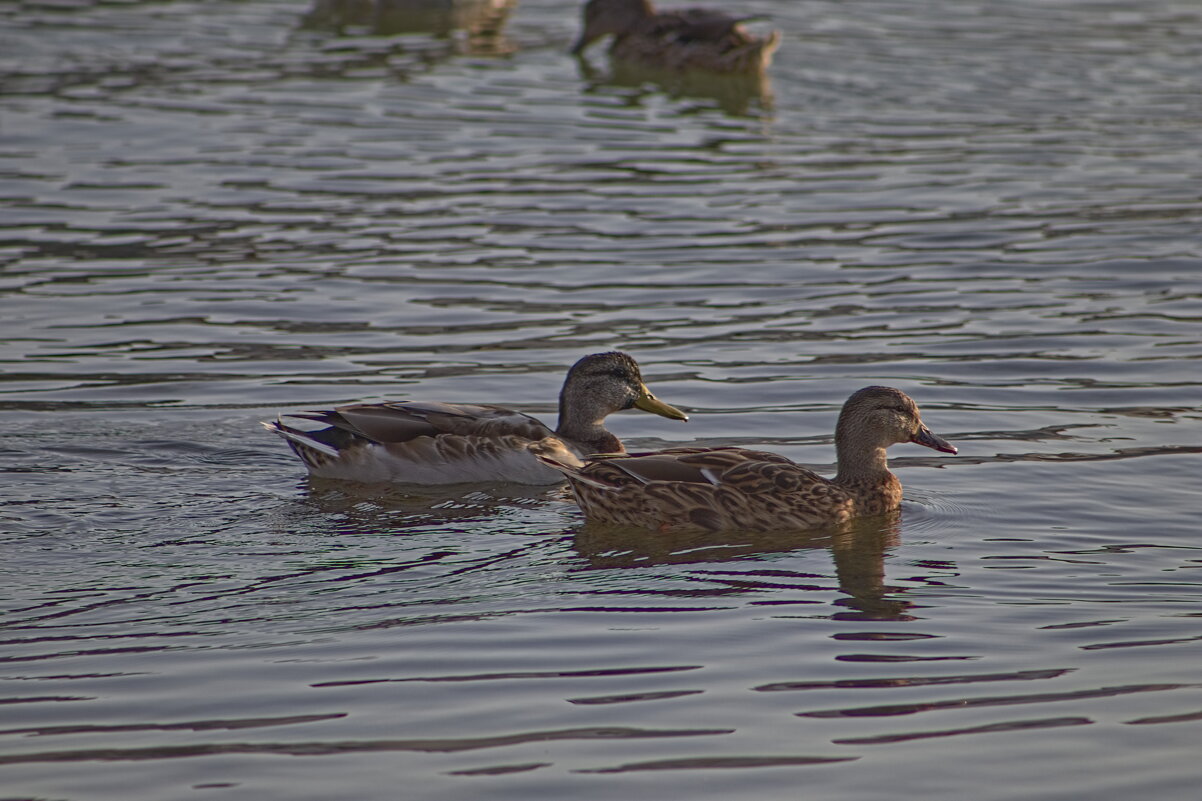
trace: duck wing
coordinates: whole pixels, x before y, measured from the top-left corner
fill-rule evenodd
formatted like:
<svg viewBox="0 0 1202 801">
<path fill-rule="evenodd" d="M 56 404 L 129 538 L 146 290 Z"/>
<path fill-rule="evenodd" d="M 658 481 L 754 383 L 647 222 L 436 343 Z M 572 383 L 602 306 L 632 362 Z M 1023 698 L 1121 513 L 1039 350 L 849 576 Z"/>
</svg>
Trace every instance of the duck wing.
<svg viewBox="0 0 1202 801">
<path fill-rule="evenodd" d="M 670 35 L 680 42 L 706 42 L 715 43 L 729 38 L 732 44 L 740 44 L 749 39 L 747 32 L 741 27 L 741 23 L 758 18 L 754 16 L 736 17 L 716 10 L 701 8 L 688 8 L 662 12 L 654 18 L 662 33 Z"/>
<path fill-rule="evenodd" d="M 790 492 L 808 483 L 827 483 L 826 479 L 778 454 L 741 448 L 691 448 L 685 447 L 653 452 L 595 456 L 583 471 L 589 478 L 610 482 L 614 487 L 649 484 L 656 482 L 700 484 L 727 488 L 741 493 Z"/>
<path fill-rule="evenodd" d="M 341 406 L 328 411 L 294 413 L 290 416 L 318 421 L 341 431 L 380 444 L 394 444 L 405 443 L 421 437 L 436 437 L 442 435 L 491 438 L 516 437 L 533 441 L 552 435 L 552 431 L 536 418 L 501 406 L 434 402 L 405 401 Z"/>
</svg>

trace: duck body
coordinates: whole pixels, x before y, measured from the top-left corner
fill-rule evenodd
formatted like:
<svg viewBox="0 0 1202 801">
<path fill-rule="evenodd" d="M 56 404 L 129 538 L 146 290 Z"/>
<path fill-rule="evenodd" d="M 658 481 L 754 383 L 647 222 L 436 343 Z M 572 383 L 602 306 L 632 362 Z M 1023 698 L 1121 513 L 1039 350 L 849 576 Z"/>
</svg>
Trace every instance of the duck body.
<svg viewBox="0 0 1202 801">
<path fill-rule="evenodd" d="M 656 11 L 648 0 L 589 0 L 584 7 L 582 33 L 570 52 L 579 55 L 595 41 L 607 35 L 614 36 L 609 52 L 613 59 L 673 71 L 701 70 L 722 73 L 759 73 L 765 70 L 780 42 L 779 33 L 774 31 L 767 37 L 755 37 L 741 25 L 751 17 L 737 17 L 712 9 L 692 8 Z"/>
<path fill-rule="evenodd" d="M 526 484 L 554 484 L 563 477 L 531 457 L 526 447 L 533 441 L 555 436 L 552 430 L 535 418 L 500 406 L 444 403 L 392 402 L 341 406 L 331 410 L 296 413 L 290 416 L 326 424 L 327 428 L 308 431 L 286 424 L 283 418 L 263 425 L 283 437 L 316 477 L 376 483 L 449 484 L 502 480 Z M 577 446 L 568 446 L 572 452 L 583 456 L 586 452 Z"/>
<path fill-rule="evenodd" d="M 924 427 L 914 401 L 897 389 L 870 386 L 852 395 L 844 406 L 836 432 L 840 472 L 830 480 L 775 453 L 739 448 L 675 448 L 651 453 L 598 455 L 574 463 L 570 454 L 545 441 L 531 448 L 542 461 L 566 474 L 575 497 L 588 520 L 668 531 L 685 530 L 720 531 L 736 530 L 761 532 L 837 525 L 858 517 L 880 514 L 898 508 L 902 497 L 901 483 L 886 465 L 885 448 L 891 444 L 908 441 L 953 454 L 956 449 Z"/>
<path fill-rule="evenodd" d="M 456 30 L 465 30 L 470 33 L 499 32 L 518 0 L 316 0 L 301 21 L 308 28 L 325 28 L 342 29 L 349 26 L 367 26 L 373 33 L 385 35 L 408 33 L 428 33 L 446 37 Z"/>
<path fill-rule="evenodd" d="M 616 524 L 650 527 L 664 530 L 693 529 L 709 531 L 740 530 L 764 532 L 787 528 L 806 528 L 843 523 L 855 517 L 883 513 L 900 503 L 901 485 L 892 474 L 874 485 L 847 488 L 775 453 L 739 448 L 682 448 L 620 456 L 605 455 L 588 461 L 582 476 L 568 476 L 577 500 L 589 519 Z"/>
<path fill-rule="evenodd" d="M 286 440 L 314 477 L 370 482 L 389 482 L 433 485 L 495 481 L 529 484 L 553 484 L 563 481 L 563 475 L 539 461 L 528 448 L 534 441 L 553 440 L 556 450 L 576 460 L 598 452 L 623 452 L 622 442 L 604 427 L 604 418 L 612 412 L 634 407 L 675 419 L 688 420 L 685 414 L 655 398 L 643 383 L 637 363 L 626 354 L 614 352 L 583 357 L 569 372 L 560 396 L 560 421 L 555 431 L 531 416 L 497 405 L 409 401 L 339 406 L 330 410 L 296 412 L 262 424 Z M 324 427 L 299 427 L 286 421 L 287 417 L 314 422 Z"/>
</svg>

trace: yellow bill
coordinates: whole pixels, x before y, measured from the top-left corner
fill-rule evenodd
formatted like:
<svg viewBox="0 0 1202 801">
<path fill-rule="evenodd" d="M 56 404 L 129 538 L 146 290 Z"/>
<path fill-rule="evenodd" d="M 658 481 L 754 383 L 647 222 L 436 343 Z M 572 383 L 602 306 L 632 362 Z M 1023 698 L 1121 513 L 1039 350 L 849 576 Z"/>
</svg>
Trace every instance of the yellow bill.
<svg viewBox="0 0 1202 801">
<path fill-rule="evenodd" d="M 688 417 L 684 412 L 656 398 L 643 383 L 640 387 L 640 394 L 633 404 L 636 408 L 671 419 L 687 421 Z"/>
</svg>

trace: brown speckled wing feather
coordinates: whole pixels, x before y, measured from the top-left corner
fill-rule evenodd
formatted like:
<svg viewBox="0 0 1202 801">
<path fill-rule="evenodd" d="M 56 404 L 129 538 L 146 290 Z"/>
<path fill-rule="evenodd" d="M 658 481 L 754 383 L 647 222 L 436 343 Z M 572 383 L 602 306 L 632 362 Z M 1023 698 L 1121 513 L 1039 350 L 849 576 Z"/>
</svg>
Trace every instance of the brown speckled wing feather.
<svg viewBox="0 0 1202 801">
<path fill-rule="evenodd" d="M 418 465 L 438 465 L 460 463 L 464 464 L 503 461 L 515 454 L 525 454 L 529 439 L 512 435 L 492 436 L 451 435 L 453 436 L 419 437 L 408 441 L 384 443 L 383 447 L 392 457 Z"/>
<path fill-rule="evenodd" d="M 782 456 L 773 453 L 736 448 L 685 448 L 666 449 L 662 451 L 596 457 L 586 469 L 592 477 L 617 476 L 615 470 L 635 483 L 644 484 L 655 481 L 698 483 L 707 485 L 724 484 L 729 485 L 751 480 L 751 476 L 771 473 L 782 478 L 773 480 L 780 487 L 797 485 L 786 477 L 798 472 L 806 480 L 826 480 Z"/>
<path fill-rule="evenodd" d="M 591 461 L 579 473 L 589 481 L 572 480 L 573 489 L 588 517 L 609 522 L 665 529 L 696 528 L 706 530 L 773 530 L 814 527 L 844 520 L 851 514 L 853 501 L 848 493 L 827 479 L 777 454 L 738 448 L 677 448 L 654 453 L 602 457 Z"/>
</svg>

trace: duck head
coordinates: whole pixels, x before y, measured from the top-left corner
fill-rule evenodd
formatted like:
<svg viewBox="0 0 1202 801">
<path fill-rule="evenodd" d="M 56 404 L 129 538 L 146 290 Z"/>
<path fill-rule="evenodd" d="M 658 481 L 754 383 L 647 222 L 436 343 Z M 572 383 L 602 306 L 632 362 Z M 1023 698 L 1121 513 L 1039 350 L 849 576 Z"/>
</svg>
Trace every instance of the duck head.
<svg viewBox="0 0 1202 801">
<path fill-rule="evenodd" d="M 958 450 L 945 440 L 931 432 L 923 423 L 916 403 L 905 393 L 890 387 L 870 386 L 853 393 L 844 405 L 836 429 L 836 446 L 851 446 L 862 449 L 882 449 L 896 443 L 911 442 L 946 453 L 955 454 Z"/>
</svg>

